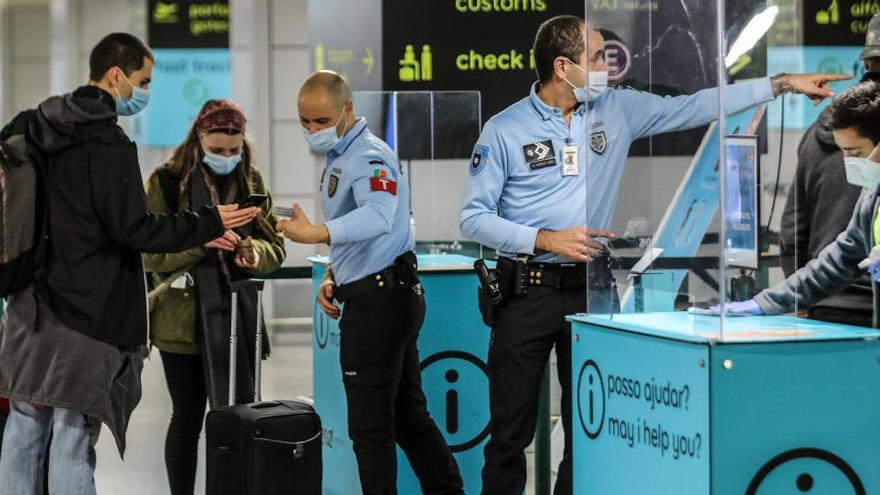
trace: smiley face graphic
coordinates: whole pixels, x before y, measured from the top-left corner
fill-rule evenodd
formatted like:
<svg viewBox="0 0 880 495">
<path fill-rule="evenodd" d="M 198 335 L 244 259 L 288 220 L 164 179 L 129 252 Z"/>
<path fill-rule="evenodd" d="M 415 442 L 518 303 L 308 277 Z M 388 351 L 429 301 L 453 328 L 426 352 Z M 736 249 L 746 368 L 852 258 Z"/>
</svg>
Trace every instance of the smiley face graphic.
<svg viewBox="0 0 880 495">
<path fill-rule="evenodd" d="M 866 491 L 862 482 L 853 468 L 840 457 L 828 451 L 815 448 L 798 448 L 781 453 L 763 465 L 751 481 L 744 495 L 793 495 L 806 494 L 865 495 Z"/>
</svg>

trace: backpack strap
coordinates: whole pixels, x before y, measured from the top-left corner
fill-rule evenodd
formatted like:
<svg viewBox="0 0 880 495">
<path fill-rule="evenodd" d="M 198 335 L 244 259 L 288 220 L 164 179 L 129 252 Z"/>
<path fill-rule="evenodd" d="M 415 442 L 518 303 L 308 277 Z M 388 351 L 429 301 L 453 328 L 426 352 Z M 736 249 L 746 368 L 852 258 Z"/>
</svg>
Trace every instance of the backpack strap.
<svg viewBox="0 0 880 495">
<path fill-rule="evenodd" d="M 39 312 L 40 304 L 51 305 L 51 296 L 48 285 L 48 261 L 51 239 L 51 234 L 49 226 L 50 212 L 48 197 L 48 184 L 49 168 L 47 160 L 39 146 L 33 141 L 32 137 L 36 123 L 36 113 L 32 111 L 27 111 L 19 114 L 14 120 L 15 125 L 11 125 L 3 130 L 8 132 L 13 128 L 24 136 L 24 157 L 16 156 L 29 159 L 37 172 L 37 193 L 35 218 L 39 219 L 39 226 L 35 233 L 38 237 L 35 240 L 33 267 L 33 295 L 36 309 L 34 313 L 33 327 L 35 332 L 39 332 L 41 327 Z"/>
<path fill-rule="evenodd" d="M 12 152 L 4 141 L 0 140 L 0 162 L 11 164 L 16 163 L 17 159 L 14 156 Z"/>
<path fill-rule="evenodd" d="M 161 166 L 156 169 L 155 173 L 158 179 L 160 188 L 165 202 L 170 212 L 177 213 L 179 206 L 179 193 L 178 189 L 179 179 L 175 176 L 171 170 L 164 166 Z"/>
<path fill-rule="evenodd" d="M 50 242 L 49 219 L 50 215 L 48 197 L 48 165 L 43 154 L 28 138 L 26 145 L 26 153 L 38 172 L 38 210 L 37 214 L 40 219 L 39 237 L 36 243 L 34 263 L 35 272 L 34 276 L 35 294 L 47 296 L 47 289 L 45 284 L 48 273 L 48 254 Z"/>
</svg>

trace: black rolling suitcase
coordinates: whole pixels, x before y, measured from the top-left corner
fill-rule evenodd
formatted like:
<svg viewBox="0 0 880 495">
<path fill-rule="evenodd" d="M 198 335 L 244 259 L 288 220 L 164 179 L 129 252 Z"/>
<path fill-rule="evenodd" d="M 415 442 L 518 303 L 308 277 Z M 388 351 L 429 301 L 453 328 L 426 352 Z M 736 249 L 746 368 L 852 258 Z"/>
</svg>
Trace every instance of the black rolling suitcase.
<svg viewBox="0 0 880 495">
<path fill-rule="evenodd" d="M 206 422 L 207 466 L 207 495 L 320 495 L 322 480 L 322 428 L 320 419 L 310 405 L 295 401 L 274 401 L 260 402 L 260 366 L 262 347 L 260 327 L 261 309 L 257 313 L 255 384 L 256 402 L 251 404 L 228 405 L 209 411 Z M 230 398 L 235 398 L 235 382 L 237 331 L 234 323 L 237 319 L 237 292 L 249 285 L 257 287 L 259 309 L 264 281 L 245 281 L 232 284 L 232 322 L 230 336 Z"/>
</svg>

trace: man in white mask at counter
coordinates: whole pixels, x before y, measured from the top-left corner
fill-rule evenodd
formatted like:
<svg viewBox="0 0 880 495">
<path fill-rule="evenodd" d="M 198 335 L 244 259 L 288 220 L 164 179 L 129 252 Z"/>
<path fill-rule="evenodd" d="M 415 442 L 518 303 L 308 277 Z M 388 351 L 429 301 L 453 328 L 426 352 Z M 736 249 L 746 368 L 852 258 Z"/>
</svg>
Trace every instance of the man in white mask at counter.
<svg viewBox="0 0 880 495">
<path fill-rule="evenodd" d="M 872 254 L 880 242 L 880 217 L 877 212 L 880 195 L 880 151 L 877 146 L 880 141 L 880 82 L 868 81 L 849 88 L 832 103 L 829 122 L 836 143 L 843 152 L 847 182 L 863 188 L 848 227 L 814 259 L 775 287 L 764 290 L 752 300 L 727 304 L 725 310 L 727 314 L 772 315 L 792 312 L 799 306 L 807 306 L 844 288 L 868 272 L 875 283 L 880 281 L 880 250 Z M 708 311 L 718 315 L 719 310 L 717 306 Z"/>
</svg>

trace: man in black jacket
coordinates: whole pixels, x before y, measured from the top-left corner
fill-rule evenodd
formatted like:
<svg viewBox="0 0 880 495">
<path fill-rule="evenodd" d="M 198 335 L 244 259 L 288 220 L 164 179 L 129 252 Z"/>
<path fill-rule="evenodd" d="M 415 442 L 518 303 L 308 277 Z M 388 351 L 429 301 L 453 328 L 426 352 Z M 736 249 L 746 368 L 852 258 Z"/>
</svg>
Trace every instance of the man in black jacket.
<svg viewBox="0 0 880 495">
<path fill-rule="evenodd" d="M 791 193 L 787 199 L 782 219 L 780 235 L 782 267 L 786 278 L 816 257 L 846 229 L 862 189 L 847 182 L 842 152 L 836 144 L 829 125 L 830 107 L 822 112 L 816 122 L 807 130 L 798 147 L 798 161 Z M 809 317 L 817 320 L 868 327 L 872 327 L 873 302 L 870 278 L 866 276 L 843 290 L 806 308 Z M 880 15 L 870 21 L 875 31 L 873 38 L 870 31 L 862 55 L 866 71 L 861 81 L 880 80 Z"/>
<path fill-rule="evenodd" d="M 21 113 L 0 134 L 0 140 L 15 134 L 26 134 L 33 148 L 33 155 L 45 165 L 49 233 L 45 278 L 38 277 L 33 286 L 9 298 L 0 328 L 0 394 L 13 400 L 3 439 L 4 448 L 0 464 L 0 493 L 22 495 L 41 494 L 43 462 L 51 430 L 50 492 L 54 494 L 94 494 L 94 447 L 102 422 L 113 432 L 122 455 L 129 416 L 140 399 L 140 375 L 143 352 L 149 335 L 145 280 L 141 252 L 179 252 L 223 236 L 227 230 L 249 223 L 257 213 L 256 208 L 238 210 L 237 206 L 206 206 L 197 211 L 171 215 L 149 214 L 134 144 L 117 124 L 117 115 L 132 115 L 147 106 L 154 57 L 147 46 L 133 35 L 110 34 L 96 45 L 90 56 L 90 82 L 69 95 L 50 97 L 35 109 Z"/>
</svg>

